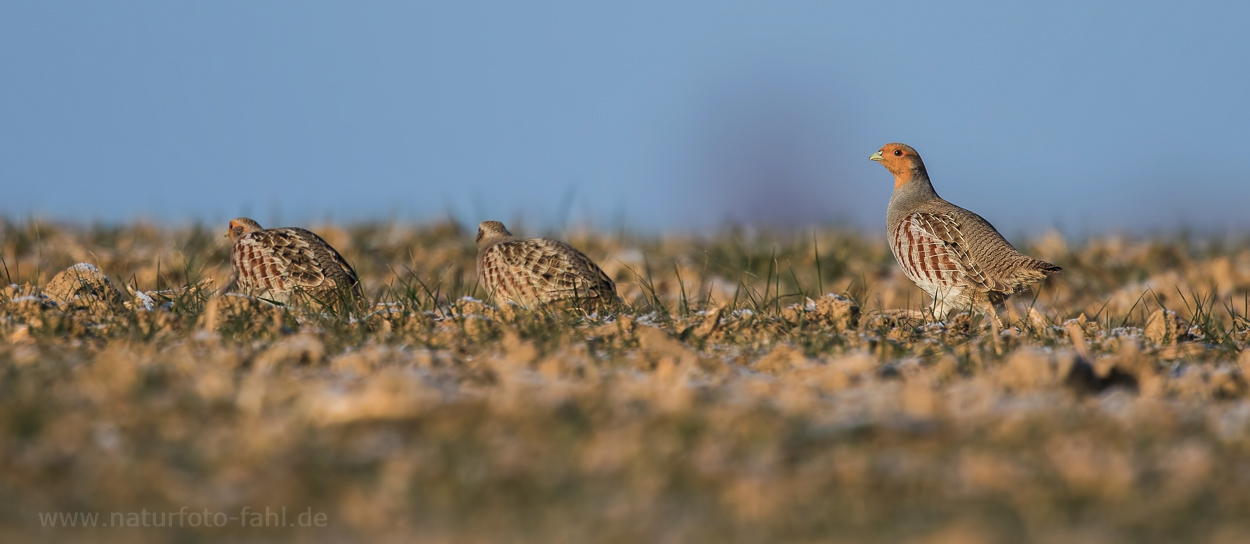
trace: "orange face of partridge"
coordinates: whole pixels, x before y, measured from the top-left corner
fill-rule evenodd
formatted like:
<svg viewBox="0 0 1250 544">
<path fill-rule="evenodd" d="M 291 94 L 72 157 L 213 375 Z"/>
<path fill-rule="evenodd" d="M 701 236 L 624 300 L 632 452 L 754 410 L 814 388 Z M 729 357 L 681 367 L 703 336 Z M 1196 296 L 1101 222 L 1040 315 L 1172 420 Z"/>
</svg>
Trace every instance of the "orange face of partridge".
<svg viewBox="0 0 1250 544">
<path fill-rule="evenodd" d="M 239 238 L 246 234 L 262 230 L 261 226 L 256 222 L 248 218 L 237 218 L 229 222 L 229 227 L 225 236 L 231 239 L 232 242 L 237 242 Z"/>
<path fill-rule="evenodd" d="M 896 143 L 889 143 L 869 158 L 878 162 L 894 175 L 895 181 L 894 187 L 896 190 L 916 178 L 918 174 L 923 174 L 925 169 L 922 161 L 916 150 L 906 144 Z"/>
</svg>

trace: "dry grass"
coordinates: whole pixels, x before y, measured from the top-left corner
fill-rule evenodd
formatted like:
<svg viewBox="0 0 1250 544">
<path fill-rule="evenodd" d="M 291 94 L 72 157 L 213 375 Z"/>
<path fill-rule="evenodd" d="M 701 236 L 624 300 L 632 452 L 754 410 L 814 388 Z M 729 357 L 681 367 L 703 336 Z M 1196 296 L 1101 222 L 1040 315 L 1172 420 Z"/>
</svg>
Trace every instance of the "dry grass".
<svg viewBox="0 0 1250 544">
<path fill-rule="evenodd" d="M 465 542 L 1104 542 L 1130 540 L 1240 542 L 1250 538 L 1250 407 L 1246 384 L 1250 243 L 1244 241 L 1096 239 L 1075 247 L 1050 234 L 1021 249 L 1066 268 L 1033 296 L 1016 297 L 1010 329 L 995 339 L 979 317 L 929 325 L 880 310 L 923 307 L 922 294 L 903 277 L 879 238 L 848 232 L 724 232 L 712 237 L 645 237 L 574 231 L 565 238 L 603 264 L 629 305 L 616 315 L 498 308 L 474 300 L 473 236 L 450 225 L 313 227 L 353 262 L 379 307 L 357 318 L 278 308 L 185 286 L 226 281 L 228 247 L 215 228 L 165 229 L 143 224 L 92 228 L 4 223 L 2 310 L 0 360 L 0 540 L 177 541 L 227 538 Z M 192 527 L 67 529 L 40 527 L 38 512 L 175 512 L 183 507 L 237 515 L 243 507 L 325 512 L 325 528 Z M 55 273 L 77 262 L 93 262 L 120 287 L 153 292 L 153 311 L 73 299 L 60 305 L 35 296 Z"/>
</svg>

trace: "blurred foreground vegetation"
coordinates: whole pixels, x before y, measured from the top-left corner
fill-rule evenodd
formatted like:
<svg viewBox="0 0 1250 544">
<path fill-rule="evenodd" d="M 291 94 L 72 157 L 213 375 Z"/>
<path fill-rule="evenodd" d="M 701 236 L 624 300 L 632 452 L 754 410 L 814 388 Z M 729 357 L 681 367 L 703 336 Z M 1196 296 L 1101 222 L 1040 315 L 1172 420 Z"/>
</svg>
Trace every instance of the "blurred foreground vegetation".
<svg viewBox="0 0 1250 544">
<path fill-rule="evenodd" d="M 8 222 L 2 227 L 0 353 L 0 541 L 180 542 L 228 538 L 244 540 L 494 542 L 1074 542 L 1153 541 L 1244 542 L 1250 534 L 1250 401 L 1247 397 L 1250 239 L 1102 238 L 1076 243 L 1052 233 L 1018 246 L 1065 269 L 1034 293 L 1016 296 L 997 338 L 981 317 L 960 315 L 941 325 L 910 318 L 926 301 L 895 265 L 881 236 L 834 230 L 779 232 L 729 229 L 710 236 L 642 236 L 575 230 L 560 235 L 598 261 L 616 281 L 627 306 L 615 314 L 494 307 L 475 284 L 473 234 L 452 224 L 311 226 L 354 264 L 375 304 L 367 315 L 332 315 L 213 293 L 229 278 L 224 227 L 172 229 L 144 224 L 90 227 Z M 175 512 L 183 508 L 238 516 L 243 508 L 326 513 L 326 527 L 247 527 L 237 518 L 222 526 L 53 528 L 39 514 L 86 513 Z M 51 299 L 42 295 L 56 273 L 80 261 L 94 264 L 111 278 L 119 300 Z"/>
</svg>

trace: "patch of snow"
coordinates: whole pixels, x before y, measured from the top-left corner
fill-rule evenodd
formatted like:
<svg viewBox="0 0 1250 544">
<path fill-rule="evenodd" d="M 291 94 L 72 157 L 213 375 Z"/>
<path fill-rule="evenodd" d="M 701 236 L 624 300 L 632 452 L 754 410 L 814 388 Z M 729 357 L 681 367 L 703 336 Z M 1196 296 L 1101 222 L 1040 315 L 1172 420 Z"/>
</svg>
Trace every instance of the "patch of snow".
<svg viewBox="0 0 1250 544">
<path fill-rule="evenodd" d="M 131 290 L 132 294 L 134 297 L 138 307 L 135 309 L 140 309 L 146 311 L 151 311 L 154 309 L 155 303 L 153 299 L 144 292 L 135 290 Z"/>
<path fill-rule="evenodd" d="M 1140 328 L 1132 327 L 1115 327 L 1110 332 L 1110 336 L 1115 337 L 1119 337 L 1140 338 L 1142 335 L 1142 331 Z"/>
<path fill-rule="evenodd" d="M 203 330 L 199 330 L 192 334 L 192 339 L 200 341 L 215 339 L 219 338 L 219 335 L 215 331 Z"/>
<path fill-rule="evenodd" d="M 636 318 L 636 321 L 641 324 L 650 326 L 654 326 L 656 323 L 655 321 L 658 316 L 657 312 L 652 312 Z"/>
</svg>

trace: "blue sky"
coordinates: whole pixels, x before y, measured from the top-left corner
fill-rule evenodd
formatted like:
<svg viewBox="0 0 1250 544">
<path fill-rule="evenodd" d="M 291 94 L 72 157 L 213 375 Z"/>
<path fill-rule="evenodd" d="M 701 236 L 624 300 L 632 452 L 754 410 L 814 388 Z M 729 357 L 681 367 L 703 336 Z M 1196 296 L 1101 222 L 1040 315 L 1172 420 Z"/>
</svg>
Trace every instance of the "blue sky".
<svg viewBox="0 0 1250 544">
<path fill-rule="evenodd" d="M 1181 226 L 1222 232 L 1250 230 L 1250 169 L 1245 168 L 1250 74 L 1249 7 L 1239 3 L 1154 5 L 1140 3 L 896 2 L 172 2 L 0 3 L 0 213 L 16 219 L 37 216 L 84 222 L 151 218 L 163 221 L 221 223 L 244 213 L 268 224 L 380 219 L 431 220 L 450 214 L 469 225 L 488 218 L 548 229 L 569 221 L 652 230 L 709 228 L 729 222 L 782 225 L 840 223 L 882 228 L 891 176 L 866 157 L 887 142 L 902 141 L 920 150 L 940 195 L 985 217 L 1009 234 L 1054 226 L 1071 233 L 1160 231 Z"/>
</svg>

